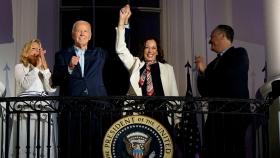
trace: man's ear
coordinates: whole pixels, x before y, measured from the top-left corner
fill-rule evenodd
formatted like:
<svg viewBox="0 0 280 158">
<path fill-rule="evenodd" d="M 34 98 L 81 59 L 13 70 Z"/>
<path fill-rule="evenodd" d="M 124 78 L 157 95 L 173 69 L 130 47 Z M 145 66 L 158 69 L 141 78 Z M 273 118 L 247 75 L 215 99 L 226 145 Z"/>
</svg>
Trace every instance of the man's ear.
<svg viewBox="0 0 280 158">
<path fill-rule="evenodd" d="M 74 33 L 72 31 L 71 34 L 72 40 L 74 40 Z"/>
<path fill-rule="evenodd" d="M 92 32 L 89 37 L 89 42 L 91 40 L 92 34 Z"/>
<path fill-rule="evenodd" d="M 221 34 L 222 38 L 223 38 L 227 39 L 226 35 L 223 31 Z"/>
</svg>

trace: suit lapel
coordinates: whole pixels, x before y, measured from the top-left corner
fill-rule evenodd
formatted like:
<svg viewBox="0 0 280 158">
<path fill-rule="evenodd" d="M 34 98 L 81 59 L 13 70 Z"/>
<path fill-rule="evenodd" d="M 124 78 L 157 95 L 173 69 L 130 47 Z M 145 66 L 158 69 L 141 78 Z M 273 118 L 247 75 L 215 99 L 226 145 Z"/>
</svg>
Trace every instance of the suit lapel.
<svg viewBox="0 0 280 158">
<path fill-rule="evenodd" d="M 85 60 L 84 65 L 85 63 L 84 68 L 84 74 L 85 76 L 87 72 L 90 71 L 90 70 L 92 66 L 92 64 L 94 64 L 96 59 L 97 59 L 95 52 L 96 53 L 97 53 L 96 50 L 86 50 L 84 57 Z"/>
<path fill-rule="evenodd" d="M 163 64 L 159 62 L 160 76 L 161 80 L 164 93 L 165 96 L 168 89 L 167 85 L 169 85 L 168 82 L 174 82 L 172 81 L 168 81 L 169 75 L 168 77 L 168 72 L 164 64 Z"/>
<path fill-rule="evenodd" d="M 142 95 L 141 87 L 139 85 L 140 74 L 140 70 L 145 64 L 145 62 L 141 62 L 139 67 L 133 71 L 131 76 L 130 81 L 132 86 L 135 91 L 135 92 L 138 96 Z M 166 66 L 163 64 L 159 62 L 160 76 L 162 83 L 164 94 L 167 94 L 168 88 L 167 84 L 168 85 L 169 85 L 168 82 L 172 82 L 173 81 L 168 81 L 169 77 L 168 71 Z"/>
<path fill-rule="evenodd" d="M 139 63 L 139 66 L 139 67 L 133 69 L 133 72 L 131 74 L 130 81 L 133 88 L 134 89 L 137 96 L 141 96 L 142 95 L 142 91 L 140 85 L 139 87 L 140 74 L 140 70 L 145 64 L 146 63 L 142 61 L 141 63 L 140 61 L 140 64 L 139 62 L 134 65 L 135 66 L 137 66 Z"/>
<path fill-rule="evenodd" d="M 219 68 L 224 67 L 220 65 L 224 65 L 224 63 L 228 61 L 228 58 L 230 61 L 230 56 L 231 52 L 235 49 L 234 48 L 233 46 L 229 48 L 221 55 L 223 56 L 217 57 L 216 62 L 214 69 L 217 67 L 221 67 Z"/>
<path fill-rule="evenodd" d="M 88 67 L 89 61 L 88 62 L 89 58 L 91 52 L 88 50 L 86 50 L 84 56 L 84 61 L 85 59 L 84 64 L 84 75 L 85 77 L 87 70 L 88 72 L 88 69 L 89 65 Z"/>
</svg>

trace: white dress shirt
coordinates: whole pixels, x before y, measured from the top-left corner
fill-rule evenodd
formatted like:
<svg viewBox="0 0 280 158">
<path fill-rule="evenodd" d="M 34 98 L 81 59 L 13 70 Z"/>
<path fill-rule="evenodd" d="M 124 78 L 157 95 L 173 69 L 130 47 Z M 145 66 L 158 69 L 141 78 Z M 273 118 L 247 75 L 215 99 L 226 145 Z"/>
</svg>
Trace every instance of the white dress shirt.
<svg viewBox="0 0 280 158">
<path fill-rule="evenodd" d="M 84 65 L 85 59 L 84 58 L 85 50 L 79 48 L 75 46 L 74 47 L 76 54 L 79 58 L 79 63 L 81 68 L 82 76 L 84 76 Z"/>
<path fill-rule="evenodd" d="M 16 96 L 19 96 L 21 93 L 26 92 L 40 92 L 38 93 L 45 92 L 49 92 L 51 93 L 56 91 L 56 89 L 51 87 L 50 84 L 51 73 L 49 69 L 44 70 L 40 70 L 37 68 L 30 65 L 30 64 L 26 67 L 21 63 L 22 64 L 17 64 L 15 67 L 15 71 L 16 91 Z"/>
</svg>

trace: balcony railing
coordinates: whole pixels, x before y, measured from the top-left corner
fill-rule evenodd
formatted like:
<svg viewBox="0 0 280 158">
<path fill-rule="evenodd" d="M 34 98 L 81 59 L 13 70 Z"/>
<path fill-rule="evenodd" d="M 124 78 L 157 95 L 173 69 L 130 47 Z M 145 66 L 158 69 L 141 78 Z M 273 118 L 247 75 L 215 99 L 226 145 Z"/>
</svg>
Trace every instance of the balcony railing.
<svg viewBox="0 0 280 158">
<path fill-rule="evenodd" d="M 242 116 L 250 121 L 249 129 L 246 136 L 255 139 L 246 142 L 251 148 L 246 152 L 253 157 L 259 158 L 266 157 L 268 153 L 267 134 L 268 109 L 270 104 L 269 100 L 239 99 L 204 98 L 182 97 L 138 97 L 126 96 L 104 97 L 64 97 L 50 96 L 48 97 L 22 97 L 0 98 L 1 110 L 1 124 L 0 132 L 1 150 L 0 157 L 48 157 L 76 157 L 100 157 L 106 155 L 103 142 L 106 143 L 106 133 L 110 128 L 119 132 L 118 127 L 113 123 L 127 116 L 147 116 L 159 122 L 169 133 L 173 143 L 173 154 L 181 155 L 179 157 L 184 157 L 195 152 L 203 153 L 204 149 L 204 124 L 208 114 L 212 114 L 231 115 L 233 117 Z M 208 105 L 212 105 L 209 113 L 208 109 Z M 195 139 L 189 139 L 194 137 L 199 137 Z M 189 132 L 193 130 L 197 132 Z M 180 149 L 177 151 L 178 145 Z"/>
</svg>

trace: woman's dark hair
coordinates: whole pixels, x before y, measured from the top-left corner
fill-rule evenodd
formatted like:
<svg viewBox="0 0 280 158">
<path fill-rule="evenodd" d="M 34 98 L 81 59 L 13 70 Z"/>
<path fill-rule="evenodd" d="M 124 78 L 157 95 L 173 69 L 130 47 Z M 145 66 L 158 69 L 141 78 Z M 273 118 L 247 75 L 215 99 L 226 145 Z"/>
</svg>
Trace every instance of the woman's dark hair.
<svg viewBox="0 0 280 158">
<path fill-rule="evenodd" d="M 148 40 L 154 40 L 156 42 L 158 54 L 156 57 L 156 59 L 157 61 L 162 63 L 166 63 L 166 60 L 164 58 L 164 54 L 162 48 L 161 48 L 159 39 L 158 39 L 155 37 L 149 37 L 144 39 L 142 44 L 141 47 L 139 55 L 139 57 L 141 60 L 142 62 L 144 59 L 144 53 L 145 45 Z"/>
</svg>

